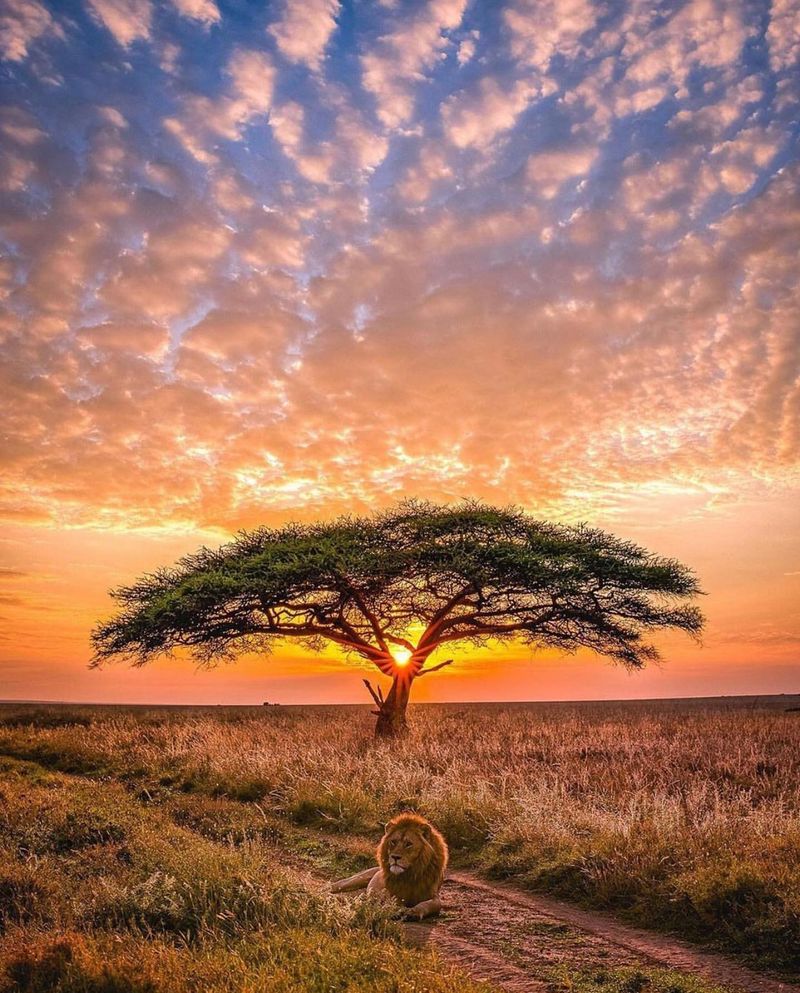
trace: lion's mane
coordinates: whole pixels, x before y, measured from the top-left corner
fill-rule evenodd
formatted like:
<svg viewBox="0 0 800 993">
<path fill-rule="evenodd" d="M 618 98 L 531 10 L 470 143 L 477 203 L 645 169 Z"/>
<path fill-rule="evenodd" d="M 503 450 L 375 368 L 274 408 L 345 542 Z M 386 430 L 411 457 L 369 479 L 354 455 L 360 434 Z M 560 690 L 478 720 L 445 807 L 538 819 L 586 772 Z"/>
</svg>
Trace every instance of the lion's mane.
<svg viewBox="0 0 800 993">
<path fill-rule="evenodd" d="M 377 849 L 377 860 L 382 872 L 386 890 L 397 900 L 406 906 L 413 906 L 423 901 L 436 897 L 443 881 L 448 859 L 448 851 L 446 843 L 439 831 L 424 818 L 414 813 L 401 813 L 388 822 L 384 835 Z M 411 830 L 418 834 L 423 842 L 420 853 L 414 864 L 401 874 L 392 874 L 389 870 L 388 837 L 397 829 Z"/>
</svg>

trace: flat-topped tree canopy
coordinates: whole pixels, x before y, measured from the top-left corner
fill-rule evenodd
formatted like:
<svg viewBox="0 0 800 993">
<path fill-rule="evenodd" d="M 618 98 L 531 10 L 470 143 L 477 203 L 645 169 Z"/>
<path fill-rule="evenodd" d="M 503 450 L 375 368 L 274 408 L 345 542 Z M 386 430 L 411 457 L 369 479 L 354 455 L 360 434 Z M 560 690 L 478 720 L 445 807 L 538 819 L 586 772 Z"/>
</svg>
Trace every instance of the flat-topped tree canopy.
<svg viewBox="0 0 800 993">
<path fill-rule="evenodd" d="M 211 664 L 253 651 L 268 651 L 283 638 L 299 638 L 316 651 L 327 641 L 374 664 L 394 682 L 387 698 L 367 684 L 378 706 L 379 728 L 388 733 L 405 725 L 405 706 L 413 679 L 449 664 L 425 665 L 436 650 L 449 643 L 517 639 L 535 647 L 553 647 L 570 653 L 583 646 L 635 668 L 658 658 L 657 650 L 643 638 L 647 630 L 674 627 L 699 636 L 704 620 L 698 608 L 686 602 L 700 593 L 695 574 L 677 561 L 653 555 L 637 545 L 589 527 L 554 524 L 535 519 L 518 508 L 495 508 L 471 500 L 454 506 L 410 500 L 369 517 L 344 516 L 329 522 L 242 531 L 233 541 L 215 550 L 206 548 L 112 593 L 122 609 L 93 632 L 94 666 L 116 656 L 140 665 L 182 646 L 203 664 Z"/>
</svg>

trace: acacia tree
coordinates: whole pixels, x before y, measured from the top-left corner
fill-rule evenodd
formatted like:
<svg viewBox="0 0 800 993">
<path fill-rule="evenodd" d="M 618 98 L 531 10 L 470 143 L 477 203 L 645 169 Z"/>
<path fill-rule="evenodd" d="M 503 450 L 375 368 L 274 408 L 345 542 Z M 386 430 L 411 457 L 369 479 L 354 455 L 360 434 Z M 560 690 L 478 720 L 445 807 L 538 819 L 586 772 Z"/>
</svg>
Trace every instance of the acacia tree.
<svg viewBox="0 0 800 993">
<path fill-rule="evenodd" d="M 374 664 L 392 682 L 386 694 L 364 680 L 376 704 L 376 735 L 392 735 L 406 728 L 406 709 L 413 682 L 452 663 L 432 658 L 442 647 L 460 641 L 475 645 L 517 639 L 535 648 L 550 647 L 571 653 L 584 646 L 636 669 L 660 656 L 642 637 L 649 629 L 680 628 L 697 638 L 704 622 L 700 610 L 684 602 L 700 593 L 694 573 L 676 561 L 656 556 L 636 545 L 587 526 L 570 527 L 540 521 L 515 508 L 498 509 L 471 501 L 452 507 L 411 500 L 369 518 L 343 517 L 332 522 L 241 532 L 234 541 L 216 550 L 206 548 L 112 593 L 121 608 L 116 616 L 94 629 L 95 666 L 112 657 L 122 657 L 139 666 L 176 648 L 187 648 L 200 663 L 211 664 L 253 651 L 270 651 L 280 639 L 296 638 L 318 651 L 327 641 Z"/>
</svg>

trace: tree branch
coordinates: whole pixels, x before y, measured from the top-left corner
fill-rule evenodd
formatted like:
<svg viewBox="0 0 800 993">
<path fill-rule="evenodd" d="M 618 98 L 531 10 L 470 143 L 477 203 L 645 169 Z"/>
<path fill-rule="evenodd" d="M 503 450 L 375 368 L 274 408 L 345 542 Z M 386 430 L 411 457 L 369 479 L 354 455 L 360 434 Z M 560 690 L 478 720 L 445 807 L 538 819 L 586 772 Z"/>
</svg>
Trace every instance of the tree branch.
<svg viewBox="0 0 800 993">
<path fill-rule="evenodd" d="M 434 614 L 426 629 L 419 640 L 418 647 L 423 647 L 433 640 L 433 636 L 451 611 L 461 603 L 466 601 L 471 593 L 475 591 L 473 584 L 469 584 L 449 600 L 438 610 Z"/>
<path fill-rule="evenodd" d="M 385 653 L 360 638 L 354 640 L 329 629 L 312 624 L 293 624 L 276 624 L 275 626 L 265 627 L 255 633 L 273 634 L 285 637 L 321 637 L 327 639 L 359 653 L 373 661 L 385 657 Z"/>
<path fill-rule="evenodd" d="M 480 621 L 481 615 L 470 615 L 466 617 L 452 618 L 448 625 L 452 627 L 454 623 L 462 622 L 470 626 L 470 630 L 451 633 L 436 638 L 434 648 L 447 642 L 455 641 L 475 635 L 484 635 L 503 634 L 526 631 L 533 632 L 539 626 L 544 624 L 553 619 L 556 612 L 549 609 L 544 615 L 528 621 L 518 621 L 505 624 L 485 624 Z"/>
<path fill-rule="evenodd" d="M 412 652 L 412 653 L 416 651 L 416 646 L 405 638 L 386 634 L 386 641 L 405 648 Z"/>
<path fill-rule="evenodd" d="M 368 679 L 364 678 L 363 681 L 378 708 L 382 708 L 384 704 L 383 692 L 379 686 L 376 691 L 372 686 Z"/>
<path fill-rule="evenodd" d="M 453 663 L 453 658 L 443 662 L 435 665 L 431 667 L 423 668 L 418 671 L 417 676 L 421 676 L 427 674 L 432 673 L 445 667 Z"/>
<path fill-rule="evenodd" d="M 348 581 L 343 577 L 339 577 L 343 582 L 362 614 L 370 625 L 380 647 L 384 652 L 388 652 L 388 646 L 385 639 L 385 634 L 378 621 L 376 616 L 367 606 L 357 589 Z"/>
<path fill-rule="evenodd" d="M 505 625 L 473 625 L 473 630 L 468 631 L 456 632 L 437 639 L 436 646 L 452 641 L 456 641 L 478 635 L 485 635 L 487 636 L 517 632 L 530 631 L 534 629 L 532 625 L 527 623 L 512 623 Z"/>
</svg>

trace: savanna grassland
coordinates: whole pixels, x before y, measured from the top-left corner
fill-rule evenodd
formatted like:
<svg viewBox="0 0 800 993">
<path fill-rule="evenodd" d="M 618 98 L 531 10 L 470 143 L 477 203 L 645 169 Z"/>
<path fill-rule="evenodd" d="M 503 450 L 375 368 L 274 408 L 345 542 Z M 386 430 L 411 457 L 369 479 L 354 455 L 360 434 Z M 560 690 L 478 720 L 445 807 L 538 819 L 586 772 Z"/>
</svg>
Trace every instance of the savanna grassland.
<svg viewBox="0 0 800 993">
<path fill-rule="evenodd" d="M 422 706 L 413 709 L 411 734 L 400 742 L 374 742 L 367 708 L 132 708 L 14 705 L 0 707 L 0 989 L 77 993 L 287 990 L 486 991 L 429 952 L 406 948 L 389 911 L 362 902 L 337 900 L 326 895 L 323 881 L 366 864 L 383 823 L 397 810 L 414 808 L 434 820 L 450 841 L 454 861 L 664 931 L 740 955 L 755 966 L 789 975 L 800 973 L 800 714 L 796 697 L 704 701 L 585 704 Z M 576 962 L 543 978 L 553 990 L 706 990 L 710 987 L 652 972 L 638 978 L 619 972 L 590 975 Z"/>
</svg>

